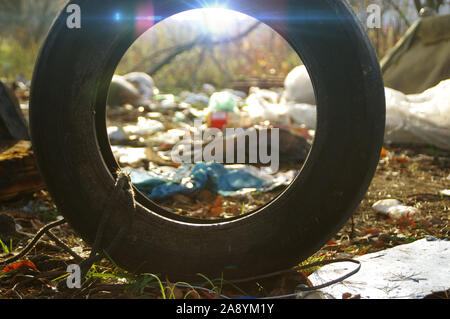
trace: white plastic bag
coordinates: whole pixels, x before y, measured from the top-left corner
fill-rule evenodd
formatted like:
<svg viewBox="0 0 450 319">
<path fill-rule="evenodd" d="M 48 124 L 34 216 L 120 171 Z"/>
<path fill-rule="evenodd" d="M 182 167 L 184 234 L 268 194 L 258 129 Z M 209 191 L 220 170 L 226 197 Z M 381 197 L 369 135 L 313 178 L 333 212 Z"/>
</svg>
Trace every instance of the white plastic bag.
<svg viewBox="0 0 450 319">
<path fill-rule="evenodd" d="M 385 88 L 386 98 L 386 127 L 385 142 L 395 143 L 431 144 L 444 149 L 450 150 L 450 79 L 438 83 L 440 84 L 419 94 L 410 95 L 406 95 L 400 92 L 389 88 Z"/>
<path fill-rule="evenodd" d="M 291 103 L 298 103 L 315 104 L 315 96 L 312 84 L 309 75 L 305 66 L 301 65 L 294 68 L 287 76 L 284 83 L 285 89 L 282 99 L 282 104 Z"/>
<path fill-rule="evenodd" d="M 247 105 L 243 109 L 244 112 L 247 112 L 252 122 L 256 123 L 264 121 L 269 121 L 273 123 L 289 124 L 289 115 L 288 113 L 289 109 L 287 105 L 282 103 L 278 105 L 278 94 L 273 91 L 261 89 L 254 87 L 250 88 L 250 93 L 246 100 Z"/>
</svg>

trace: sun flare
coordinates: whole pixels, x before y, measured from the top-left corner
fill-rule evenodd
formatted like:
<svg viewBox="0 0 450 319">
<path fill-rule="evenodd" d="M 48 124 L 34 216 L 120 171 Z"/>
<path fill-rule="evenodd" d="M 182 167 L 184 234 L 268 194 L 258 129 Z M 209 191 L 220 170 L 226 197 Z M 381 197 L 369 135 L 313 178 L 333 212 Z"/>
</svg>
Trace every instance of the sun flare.
<svg viewBox="0 0 450 319">
<path fill-rule="evenodd" d="M 205 29 L 213 34 L 222 35 L 232 31 L 233 27 L 241 21 L 249 18 L 249 17 L 241 13 L 232 10 L 216 7 L 218 8 L 210 8 L 196 9 L 182 12 L 172 17 L 175 19 L 180 20 L 190 23 L 202 24 Z"/>
</svg>

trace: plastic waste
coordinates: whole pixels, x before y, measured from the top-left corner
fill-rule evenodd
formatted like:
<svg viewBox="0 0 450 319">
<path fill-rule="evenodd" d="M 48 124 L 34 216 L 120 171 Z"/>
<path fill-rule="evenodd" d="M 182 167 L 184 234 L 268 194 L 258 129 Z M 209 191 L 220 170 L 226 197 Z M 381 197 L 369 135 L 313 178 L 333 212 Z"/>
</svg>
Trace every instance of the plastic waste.
<svg viewBox="0 0 450 319">
<path fill-rule="evenodd" d="M 450 273 L 447 268 L 450 263 L 450 241 L 422 239 L 409 244 L 400 245 L 392 248 L 354 258 L 362 263 L 359 272 L 341 282 L 321 289 L 322 292 L 329 294 L 338 299 L 342 298 L 343 294 L 349 293 L 355 295 L 359 294 L 362 299 L 421 299 L 435 292 L 444 291 L 450 289 Z M 346 263 L 337 263 L 324 266 L 312 274 L 308 278 L 315 286 L 337 278 L 355 267 Z"/>
<path fill-rule="evenodd" d="M 315 96 L 312 84 L 309 75 L 305 66 L 301 65 L 294 68 L 287 76 L 284 83 L 285 91 L 282 97 L 282 104 L 290 103 L 297 104 L 316 104 Z"/>
<path fill-rule="evenodd" d="M 206 94 L 202 93 L 197 93 L 199 94 L 188 92 L 183 92 L 185 93 L 179 96 L 185 101 L 183 102 L 185 102 L 195 107 L 199 108 L 203 108 L 208 106 L 210 99 Z"/>
<path fill-rule="evenodd" d="M 398 91 L 389 88 L 385 88 L 386 100 L 386 128 L 385 141 L 392 143 L 400 143 L 431 144 L 450 151 L 450 79 L 438 83 L 440 84 L 419 94 L 406 95 Z"/>
<path fill-rule="evenodd" d="M 129 147 L 116 145 L 112 145 L 111 149 L 117 161 L 121 164 L 135 167 L 136 166 L 140 166 L 140 162 L 147 160 L 146 147 Z"/>
<path fill-rule="evenodd" d="M 204 83 L 206 84 L 203 84 L 202 88 L 202 92 L 210 96 L 214 93 L 216 92 L 216 90 L 214 86 L 208 83 Z"/>
<path fill-rule="evenodd" d="M 304 125 L 311 129 L 315 129 L 316 125 L 316 106 L 307 104 L 278 103 L 278 93 L 268 90 L 264 90 L 254 87 L 250 89 L 250 93 L 246 101 L 247 105 L 243 107 L 243 111 L 247 113 L 252 123 L 257 123 L 265 121 L 268 121 L 275 124 L 288 125 L 294 123 L 300 125 Z"/>
<path fill-rule="evenodd" d="M 208 108 L 210 112 L 218 111 L 233 112 L 237 113 L 239 110 L 233 97 L 229 92 L 215 92 L 211 97 L 209 103 Z"/>
<path fill-rule="evenodd" d="M 143 137 L 149 136 L 157 132 L 165 130 L 165 126 L 160 122 L 156 120 L 150 119 L 148 119 L 144 117 L 138 117 L 138 120 L 136 125 L 127 125 L 123 127 L 123 131 L 128 135 L 135 135 Z"/>
<path fill-rule="evenodd" d="M 241 127 L 245 126 L 244 120 L 245 120 L 244 114 L 242 114 L 237 106 L 236 100 L 231 93 L 227 92 L 216 92 L 211 96 L 208 108 L 206 111 L 206 120 L 208 127 L 212 127 L 222 129 L 225 127 Z"/>
<path fill-rule="evenodd" d="M 243 165 L 235 165 L 227 167 L 218 163 L 199 163 L 192 165 L 188 164 L 184 164 L 176 168 L 167 168 L 162 172 L 154 170 L 149 171 L 130 169 L 131 178 L 136 188 L 152 199 L 162 199 L 170 197 L 176 194 L 189 194 L 197 190 L 202 190 L 207 189 L 225 196 L 231 196 L 255 191 L 266 192 L 275 188 L 281 185 L 288 185 L 296 175 L 296 171 L 290 171 L 286 173 L 281 172 L 273 175 L 268 174 L 266 169 L 259 169 L 255 167 Z"/>
<path fill-rule="evenodd" d="M 142 72 L 133 72 L 125 75 L 122 77 L 130 83 L 134 85 L 138 90 L 143 99 L 148 100 L 150 100 L 155 93 L 156 90 L 154 82 L 150 75 L 147 74 Z"/>
<path fill-rule="evenodd" d="M 182 112 L 178 111 L 174 113 L 173 121 L 176 122 L 185 122 L 187 120 L 187 116 Z"/>
<path fill-rule="evenodd" d="M 398 91 L 385 87 L 386 103 L 386 122 L 385 143 L 433 145 L 446 150 L 450 150 L 450 79 L 441 82 L 436 86 L 418 94 L 406 95 Z M 286 125 L 293 123 L 306 126 L 311 129 L 316 129 L 316 106 L 305 103 L 296 103 L 294 99 L 290 100 L 286 98 L 287 90 L 279 103 L 274 98 L 265 91 L 253 87 L 246 101 L 247 105 L 242 110 L 247 112 L 253 124 L 264 121 Z"/>
<path fill-rule="evenodd" d="M 174 109 L 178 107 L 175 96 L 172 94 L 156 94 L 153 99 L 157 101 L 159 101 L 159 105 L 163 110 L 167 110 Z"/>
<path fill-rule="evenodd" d="M 417 218 L 420 212 L 417 208 L 409 206 L 402 205 L 401 202 L 395 199 L 386 199 L 384 200 L 380 200 L 373 204 L 372 208 L 377 211 L 386 214 L 389 218 L 396 219 L 407 218 L 412 219 Z"/>
<path fill-rule="evenodd" d="M 244 99 L 248 96 L 247 95 L 245 92 L 237 90 L 229 89 L 225 89 L 222 91 L 232 94 L 232 96 L 236 99 L 237 97 L 237 101 L 241 101 L 239 100 Z"/>
<path fill-rule="evenodd" d="M 170 129 L 170 130 L 162 132 L 158 132 L 156 133 L 146 140 L 146 143 L 151 146 L 157 146 L 165 144 L 173 145 L 179 142 L 182 137 L 187 134 L 188 134 L 188 131 L 184 129 Z"/>
</svg>

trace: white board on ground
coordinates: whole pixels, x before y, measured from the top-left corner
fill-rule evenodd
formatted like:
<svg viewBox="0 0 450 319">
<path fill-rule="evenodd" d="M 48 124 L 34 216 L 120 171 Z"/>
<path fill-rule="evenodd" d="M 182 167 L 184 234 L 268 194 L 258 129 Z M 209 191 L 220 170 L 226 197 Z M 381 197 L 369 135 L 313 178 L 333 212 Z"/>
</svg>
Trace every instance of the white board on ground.
<svg viewBox="0 0 450 319">
<path fill-rule="evenodd" d="M 364 299 L 420 299 L 435 292 L 450 290 L 450 241 L 439 240 L 432 238 L 420 240 L 356 258 L 361 262 L 361 268 L 359 272 L 341 282 L 322 289 L 321 291 L 329 294 L 337 299 L 341 299 L 343 293 L 359 294 Z M 355 265 L 351 263 L 338 263 L 325 266 L 308 276 L 313 285 L 318 285 L 337 278 L 354 269 Z"/>
</svg>

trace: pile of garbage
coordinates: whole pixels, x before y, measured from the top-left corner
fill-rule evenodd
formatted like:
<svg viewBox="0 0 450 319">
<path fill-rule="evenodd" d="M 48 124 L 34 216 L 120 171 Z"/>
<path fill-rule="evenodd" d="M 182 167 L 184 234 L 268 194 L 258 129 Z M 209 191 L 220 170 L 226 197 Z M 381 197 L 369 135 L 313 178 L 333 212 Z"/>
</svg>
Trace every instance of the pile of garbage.
<svg viewBox="0 0 450 319">
<path fill-rule="evenodd" d="M 314 91 L 305 66 L 298 66 L 289 73 L 285 80 L 285 88 L 263 89 L 252 87 L 248 93 L 231 89 L 217 90 L 212 84 L 206 84 L 197 92 L 182 91 L 178 94 L 161 93 L 150 76 L 136 72 L 122 76 L 114 75 L 108 99 L 108 132 L 115 156 L 121 166 L 129 168 L 136 184 L 150 199 L 167 199 L 175 193 L 186 194 L 199 189 L 209 188 L 218 194 L 232 194 L 251 190 L 265 193 L 275 187 L 288 185 L 296 174 L 290 174 L 281 184 L 276 173 L 298 172 L 306 159 L 315 134 L 316 122 L 316 108 Z M 448 150 L 450 146 L 450 79 L 444 81 L 420 94 L 408 95 L 385 87 L 387 109 L 385 143 L 425 144 Z M 270 169 L 261 158 L 260 145 L 263 141 L 268 143 L 267 155 L 270 151 L 279 153 L 278 163 L 270 163 Z M 249 141 L 240 159 L 233 154 L 242 138 Z M 151 171 L 165 166 L 165 174 L 159 175 Z M 224 187 L 222 181 L 226 178 L 236 178 Z M 244 165 L 241 169 L 229 168 L 236 164 Z M 263 179 L 259 169 L 265 169 Z M 209 149 L 210 153 L 205 155 L 205 149 Z M 256 138 L 251 145 L 251 136 Z"/>
<path fill-rule="evenodd" d="M 261 110 L 261 103 L 268 106 L 279 102 L 283 94 L 282 90 L 264 90 L 252 87 L 249 94 L 231 89 L 217 90 L 212 84 L 206 84 L 197 92 L 182 91 L 178 94 L 161 93 L 149 75 L 136 72 L 122 76 L 114 76 L 108 98 L 107 115 L 108 134 L 114 155 L 121 166 L 130 172 L 133 183 L 145 196 L 156 201 L 163 201 L 177 195 L 192 196 L 206 190 L 218 196 L 232 197 L 255 193 L 268 193 L 287 186 L 292 182 L 307 157 L 315 133 L 308 125 L 314 126 L 314 117 L 301 123 L 291 116 L 290 111 L 278 107 L 271 111 Z M 269 162 L 263 159 L 278 154 L 276 161 Z M 267 143 L 266 157 L 262 156 L 262 146 Z M 235 154 L 238 149 L 243 150 L 242 156 Z M 180 161 L 176 154 L 184 154 Z M 213 152 L 205 154 L 208 149 Z M 245 145 L 240 145 L 241 139 Z M 213 158 L 208 160 L 207 155 Z"/>
<path fill-rule="evenodd" d="M 431 145 L 446 150 L 450 150 L 450 79 L 445 79 L 435 86 L 430 88 L 419 94 L 406 94 L 388 87 L 385 88 L 386 102 L 386 120 L 385 143 L 392 144 L 404 144 Z M 315 97 L 308 73 L 304 66 L 300 66 L 293 69 L 285 81 L 285 91 L 278 105 L 272 98 L 263 100 L 260 91 L 254 91 L 250 97 L 251 101 L 251 109 L 253 116 L 267 116 L 271 118 L 290 120 L 300 124 L 304 124 L 308 127 L 314 129 L 316 120 Z"/>
</svg>

